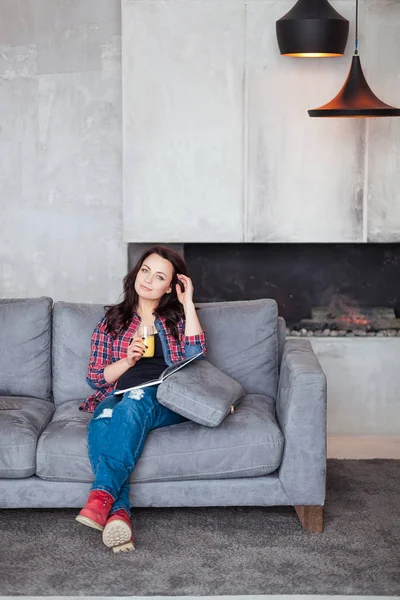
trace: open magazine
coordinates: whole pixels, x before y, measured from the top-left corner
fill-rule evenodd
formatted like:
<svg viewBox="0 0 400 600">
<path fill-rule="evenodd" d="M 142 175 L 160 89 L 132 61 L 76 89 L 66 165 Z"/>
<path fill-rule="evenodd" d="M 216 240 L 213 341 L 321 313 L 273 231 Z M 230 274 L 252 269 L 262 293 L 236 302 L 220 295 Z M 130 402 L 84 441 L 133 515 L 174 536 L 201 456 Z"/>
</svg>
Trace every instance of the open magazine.
<svg viewBox="0 0 400 600">
<path fill-rule="evenodd" d="M 123 394 L 128 391 L 148 387 L 162 383 L 166 379 L 174 373 L 188 364 L 204 353 L 201 351 L 191 357 L 175 363 L 167 368 L 163 371 L 158 379 L 148 381 L 135 386 L 130 387 L 125 389 L 117 390 L 113 392 L 116 395 Z"/>
</svg>

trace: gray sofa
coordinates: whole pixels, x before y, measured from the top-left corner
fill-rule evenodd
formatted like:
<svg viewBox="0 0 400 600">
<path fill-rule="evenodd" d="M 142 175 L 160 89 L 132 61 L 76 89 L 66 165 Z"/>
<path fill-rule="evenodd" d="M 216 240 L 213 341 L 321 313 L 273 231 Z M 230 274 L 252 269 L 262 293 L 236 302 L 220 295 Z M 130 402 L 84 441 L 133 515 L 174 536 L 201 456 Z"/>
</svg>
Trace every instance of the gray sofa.
<svg viewBox="0 0 400 600">
<path fill-rule="evenodd" d="M 208 360 L 241 383 L 247 393 L 239 407 L 216 428 L 205 427 L 190 421 L 151 432 L 142 455 L 132 475 L 131 498 L 134 507 L 263 505 L 294 505 L 304 529 L 321 532 L 325 489 L 326 457 L 326 378 L 308 340 L 285 340 L 285 323 L 278 315 L 276 302 L 268 299 L 251 301 L 198 304 L 198 314 L 208 338 Z M 93 476 L 87 452 L 87 427 L 92 415 L 78 410 L 79 404 L 92 391 L 85 380 L 92 332 L 104 311 L 101 305 L 53 302 L 49 297 L 33 299 L 0 299 L 0 508 L 57 507 L 82 507 L 86 500 Z"/>
</svg>

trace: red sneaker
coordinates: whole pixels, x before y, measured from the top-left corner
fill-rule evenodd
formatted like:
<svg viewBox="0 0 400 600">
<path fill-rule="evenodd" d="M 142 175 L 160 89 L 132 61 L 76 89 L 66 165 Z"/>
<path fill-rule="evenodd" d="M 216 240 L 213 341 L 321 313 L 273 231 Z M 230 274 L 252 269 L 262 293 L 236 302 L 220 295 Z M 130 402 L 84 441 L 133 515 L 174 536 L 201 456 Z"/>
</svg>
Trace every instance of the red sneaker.
<svg viewBox="0 0 400 600">
<path fill-rule="evenodd" d="M 111 495 L 104 491 L 98 490 L 94 490 L 90 492 L 86 505 L 82 509 L 76 518 L 76 520 L 80 523 L 98 530 L 102 531 L 107 521 L 108 516 L 114 501 Z"/>
<path fill-rule="evenodd" d="M 130 518 L 124 510 L 120 509 L 113 514 L 107 521 L 102 537 L 104 544 L 108 547 L 113 549 L 113 552 L 126 552 L 135 550 L 132 532 L 132 527 Z"/>
</svg>

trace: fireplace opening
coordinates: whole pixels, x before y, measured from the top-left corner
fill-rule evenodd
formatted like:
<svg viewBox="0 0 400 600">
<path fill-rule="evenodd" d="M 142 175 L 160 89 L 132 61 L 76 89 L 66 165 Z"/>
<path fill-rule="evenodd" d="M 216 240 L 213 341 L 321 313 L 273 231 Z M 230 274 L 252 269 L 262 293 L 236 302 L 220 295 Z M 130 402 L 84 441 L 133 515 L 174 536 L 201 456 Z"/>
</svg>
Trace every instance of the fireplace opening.
<svg viewBox="0 0 400 600">
<path fill-rule="evenodd" d="M 327 335 L 332 336 L 400 336 L 400 244 L 252 244 L 184 244 L 184 255 L 194 282 L 196 301 L 201 302 L 270 298 L 277 300 L 280 315 L 286 319 L 289 334 L 297 336 Z"/>
<path fill-rule="evenodd" d="M 379 307 L 364 307 L 361 306 L 340 312 L 333 310 L 328 307 L 321 307 L 313 308 L 311 312 L 311 318 L 301 319 L 299 323 L 291 330 L 292 335 L 302 335 L 317 336 L 321 335 L 340 336 L 356 335 L 359 336 L 400 336 L 400 319 L 396 317 L 395 310 L 391 308 Z"/>
</svg>

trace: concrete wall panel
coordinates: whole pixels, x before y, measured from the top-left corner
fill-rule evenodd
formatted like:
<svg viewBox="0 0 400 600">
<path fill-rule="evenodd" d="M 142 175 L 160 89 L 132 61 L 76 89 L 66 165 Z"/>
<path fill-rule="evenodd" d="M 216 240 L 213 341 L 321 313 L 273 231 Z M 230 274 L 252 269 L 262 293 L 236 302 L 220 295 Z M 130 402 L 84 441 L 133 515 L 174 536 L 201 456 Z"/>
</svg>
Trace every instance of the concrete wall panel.
<svg viewBox="0 0 400 600">
<path fill-rule="evenodd" d="M 150 242 L 156 239 L 168 242 L 243 242 L 243 95 L 245 18 L 244 3 L 239 0 L 221 0 L 210 2 L 179 0 L 160 1 L 156 0 L 133 1 L 122 0 L 123 39 L 124 189 L 124 236 L 126 241 Z"/>
<path fill-rule="evenodd" d="M 127 263 L 127 251 L 122 239 L 122 174 L 120 1 L 116 0 L 1 0 L 0 5 L 0 119 L 1 134 L 0 155 L 0 297 L 15 297 L 49 295 L 55 299 L 96 302 L 113 302 L 118 298 Z"/>
</svg>

